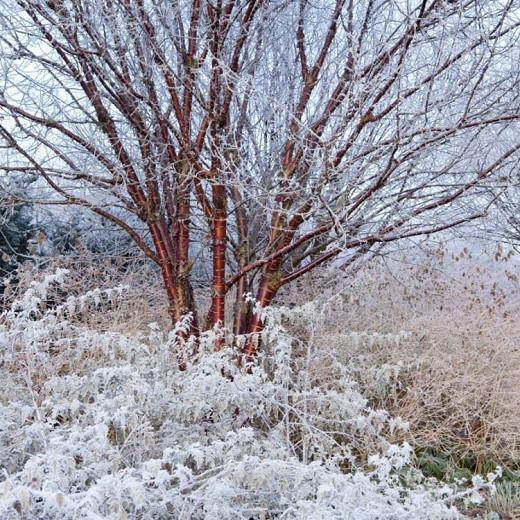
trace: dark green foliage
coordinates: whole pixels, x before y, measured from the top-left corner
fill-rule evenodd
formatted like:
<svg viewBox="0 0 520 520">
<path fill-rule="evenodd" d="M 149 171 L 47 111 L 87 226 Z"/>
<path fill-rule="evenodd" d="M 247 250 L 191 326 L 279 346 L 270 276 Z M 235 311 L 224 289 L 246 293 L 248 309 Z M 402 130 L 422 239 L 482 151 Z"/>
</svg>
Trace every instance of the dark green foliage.
<svg viewBox="0 0 520 520">
<path fill-rule="evenodd" d="M 32 224 L 32 209 L 31 205 L 20 201 L 29 183 L 25 181 L 10 179 L 2 179 L 0 186 L 0 291 L 3 291 L 5 278 L 13 271 L 20 262 L 30 257 L 30 245 L 35 233 Z M 36 242 L 44 236 L 43 235 L 35 237 Z"/>
<path fill-rule="evenodd" d="M 514 462 L 507 467 L 493 459 L 480 460 L 476 457 L 470 454 L 459 457 L 452 453 L 440 452 L 433 449 L 417 449 L 415 453 L 415 465 L 427 476 L 433 477 L 446 482 L 452 482 L 456 480 L 464 480 L 470 482 L 473 475 L 477 474 L 486 475 L 496 470 L 499 465 L 502 469 L 501 481 L 510 481 L 520 483 L 520 461 Z"/>
</svg>

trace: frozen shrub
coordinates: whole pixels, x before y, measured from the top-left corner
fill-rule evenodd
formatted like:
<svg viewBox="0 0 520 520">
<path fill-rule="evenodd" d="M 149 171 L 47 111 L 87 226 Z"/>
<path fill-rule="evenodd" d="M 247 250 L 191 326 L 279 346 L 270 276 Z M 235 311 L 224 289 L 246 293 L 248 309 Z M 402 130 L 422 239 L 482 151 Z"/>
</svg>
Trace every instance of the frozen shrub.
<svg viewBox="0 0 520 520">
<path fill-rule="evenodd" d="M 4 383 L 0 403 L 0 517 L 35 519 L 167 518 L 190 519 L 280 518 L 433 519 L 458 518 L 454 502 L 492 485 L 478 480 L 470 490 L 458 491 L 425 478 L 410 466 L 411 447 L 389 444 L 382 432 L 404 426 L 383 411 L 371 409 L 352 381 L 348 364 L 335 356 L 333 345 L 314 350 L 313 342 L 297 342 L 284 330 L 283 321 L 299 310 L 269 310 L 264 315 L 267 325 L 262 340 L 266 352 L 250 373 L 241 367 L 232 347 L 213 353 L 213 331 L 202 337 L 184 372 L 177 370 L 175 342 L 152 325 L 149 335 L 129 337 L 111 332 L 99 332 L 69 317 L 83 308 L 93 313 L 102 311 L 103 303 L 124 293 L 125 288 L 89 292 L 73 298 L 63 294 L 62 303 L 48 305 L 48 294 L 54 286 L 66 288 L 66 271 L 61 270 L 32 285 L 2 316 L 0 374 Z"/>
</svg>

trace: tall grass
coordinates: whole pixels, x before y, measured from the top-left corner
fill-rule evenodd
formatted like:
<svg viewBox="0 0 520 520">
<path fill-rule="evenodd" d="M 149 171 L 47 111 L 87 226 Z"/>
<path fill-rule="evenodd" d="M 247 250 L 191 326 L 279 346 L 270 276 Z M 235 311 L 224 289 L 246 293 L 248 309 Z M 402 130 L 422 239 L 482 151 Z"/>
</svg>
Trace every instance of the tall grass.
<svg viewBox="0 0 520 520">
<path fill-rule="evenodd" d="M 310 280 L 296 292 L 290 290 L 283 296 L 287 303 L 303 297 L 313 301 L 323 311 L 315 314 L 311 327 L 308 320 L 294 325 L 294 332 L 315 337 L 334 346 L 336 355 L 349 364 L 353 375 L 372 404 L 401 417 L 411 425 L 404 438 L 419 450 L 432 450 L 446 454 L 480 472 L 489 460 L 514 468 L 520 464 L 520 394 L 518 383 L 520 379 L 520 268 L 514 253 L 501 247 L 490 251 L 471 252 L 465 246 L 455 249 L 432 247 L 410 257 L 404 254 L 377 259 L 359 269 L 353 277 L 334 278 L 334 273 Z"/>
</svg>

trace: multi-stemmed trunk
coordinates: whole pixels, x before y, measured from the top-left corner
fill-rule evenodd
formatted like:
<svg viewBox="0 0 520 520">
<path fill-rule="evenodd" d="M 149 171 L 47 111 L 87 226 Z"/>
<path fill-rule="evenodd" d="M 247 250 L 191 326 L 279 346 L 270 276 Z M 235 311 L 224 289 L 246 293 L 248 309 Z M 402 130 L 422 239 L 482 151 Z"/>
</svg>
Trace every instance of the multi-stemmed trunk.
<svg viewBox="0 0 520 520">
<path fill-rule="evenodd" d="M 103 1 L 93 10 L 88 2 L 23 0 L 12 3 L 18 7 L 0 18 L 2 27 L 1 56 L 5 71 L 0 96 L 0 146 L 3 150 L 0 172 L 37 175 L 58 195 L 40 203 L 80 205 L 121 227 L 161 270 L 172 322 L 180 322 L 179 343 L 212 327 L 216 334 L 215 349 L 221 349 L 231 336 L 245 336 L 244 356 L 253 361 L 264 323 L 245 293 L 251 294 L 261 308 L 271 305 L 280 288 L 346 251 L 353 262 L 378 245 L 447 229 L 484 215 L 473 204 L 486 208 L 489 177 L 513 163 L 520 150 L 517 127 L 520 116 L 517 104 L 518 79 L 502 61 L 506 49 L 518 40 L 517 2 L 483 3 L 478 13 L 471 2 L 409 1 L 402 9 L 387 1 L 277 2 L 253 0 L 180 0 L 175 2 Z M 206 317 L 198 314 L 190 278 L 193 264 L 203 257 L 191 257 L 194 242 L 211 255 L 210 309 Z M 483 184 L 487 185 L 470 203 L 452 204 Z M 496 135 L 508 136 L 497 144 Z"/>
</svg>

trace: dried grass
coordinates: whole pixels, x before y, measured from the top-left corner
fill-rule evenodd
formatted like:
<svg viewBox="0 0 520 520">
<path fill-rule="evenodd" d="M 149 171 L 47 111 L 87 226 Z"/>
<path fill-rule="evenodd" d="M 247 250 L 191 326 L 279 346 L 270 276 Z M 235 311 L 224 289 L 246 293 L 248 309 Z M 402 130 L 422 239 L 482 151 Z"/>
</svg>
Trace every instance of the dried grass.
<svg viewBox="0 0 520 520">
<path fill-rule="evenodd" d="M 90 328 L 105 331 L 119 332 L 127 334 L 146 332 L 150 323 L 158 323 L 163 330 L 170 324 L 168 313 L 168 305 L 158 272 L 149 262 L 144 262 L 141 256 L 124 258 L 120 257 L 105 258 L 97 256 L 87 251 L 81 251 L 76 255 L 50 257 L 42 267 L 31 263 L 25 263 L 14 276 L 14 282 L 9 284 L 3 296 L 3 305 L 5 309 L 17 296 L 25 291 L 32 281 L 42 279 L 46 273 L 52 272 L 59 268 L 66 268 L 69 272 L 67 279 L 67 296 L 81 295 L 88 291 L 96 289 L 102 290 L 122 286 L 129 288 L 125 292 L 126 297 L 116 301 L 104 302 L 94 312 L 84 311 L 75 317 Z M 64 296 L 61 291 L 57 291 L 53 303 L 60 303 Z"/>
<path fill-rule="evenodd" d="M 477 471 L 482 471 L 491 459 L 512 468 L 520 464 L 520 357 L 520 286 L 516 275 L 518 264 L 513 254 L 502 250 L 472 254 L 465 248 L 458 252 L 450 252 L 444 246 L 427 251 L 411 265 L 403 255 L 393 261 L 381 259 L 363 267 L 354 277 L 341 280 L 324 277 L 309 280 L 282 296 L 285 303 L 315 297 L 322 312 L 317 314 L 312 333 L 323 347 L 332 346 L 340 358 L 350 357 L 353 372 L 372 404 L 408 421 L 411 427 L 405 439 L 419 449 L 428 449 L 451 455 L 457 463 L 463 461 Z M 309 335 L 310 324 L 296 324 L 295 331 Z"/>
</svg>

